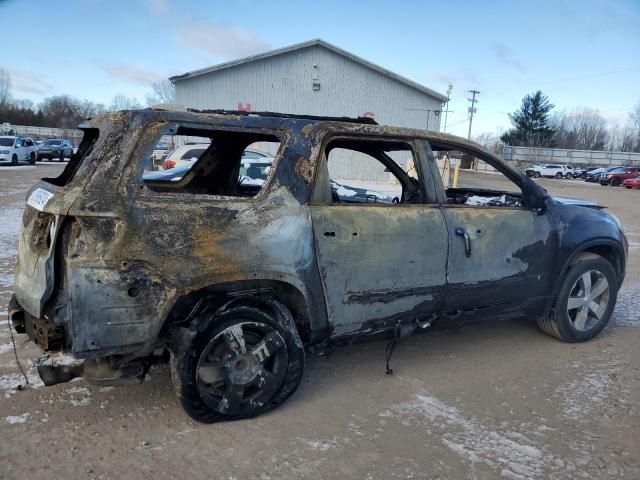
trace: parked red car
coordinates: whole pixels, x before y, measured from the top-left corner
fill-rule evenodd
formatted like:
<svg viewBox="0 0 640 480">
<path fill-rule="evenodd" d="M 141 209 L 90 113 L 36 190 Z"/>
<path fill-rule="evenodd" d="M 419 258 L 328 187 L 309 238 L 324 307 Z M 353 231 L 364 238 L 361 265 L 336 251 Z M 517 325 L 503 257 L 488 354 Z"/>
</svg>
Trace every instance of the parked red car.
<svg viewBox="0 0 640 480">
<path fill-rule="evenodd" d="M 601 175 L 599 181 L 600 185 L 606 185 L 617 186 L 622 185 L 623 182 L 628 179 L 632 179 L 638 177 L 640 174 L 640 167 L 621 167 L 612 170 Z"/>
<path fill-rule="evenodd" d="M 640 188 L 640 176 L 631 179 L 627 179 L 623 181 L 623 186 L 629 189 L 636 188 Z"/>
</svg>

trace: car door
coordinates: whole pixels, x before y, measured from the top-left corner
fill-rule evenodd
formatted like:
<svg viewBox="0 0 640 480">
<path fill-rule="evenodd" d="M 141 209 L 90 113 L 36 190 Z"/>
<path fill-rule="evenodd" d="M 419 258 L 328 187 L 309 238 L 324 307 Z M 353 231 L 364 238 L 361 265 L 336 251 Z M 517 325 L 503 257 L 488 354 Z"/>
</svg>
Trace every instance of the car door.
<svg viewBox="0 0 640 480">
<path fill-rule="evenodd" d="M 441 203 L 448 227 L 449 251 L 447 262 L 447 292 L 444 308 L 450 311 L 468 311 L 493 315 L 499 312 L 524 309 L 530 302 L 535 303 L 548 294 L 549 286 L 553 279 L 548 276 L 558 248 L 553 219 L 535 202 L 537 191 L 534 186 L 528 186 L 528 179 L 509 169 L 485 153 L 465 145 L 454 145 L 441 141 L 430 143 L 434 150 L 458 149 L 469 155 L 474 156 L 479 167 L 477 171 L 460 171 L 460 187 L 446 189 L 446 197 Z"/>
<path fill-rule="evenodd" d="M 15 152 L 17 157 L 19 161 L 23 161 L 26 160 L 25 155 L 26 150 L 23 138 L 17 137 L 15 143 Z"/>
<path fill-rule="evenodd" d="M 315 241 L 317 261 L 323 284 L 329 321 L 332 335 L 338 336 L 375 331 L 393 326 L 400 320 L 427 318 L 441 309 L 446 283 L 447 230 L 443 213 L 438 206 L 426 202 L 420 155 L 411 140 L 399 142 L 376 137 L 364 139 L 333 138 L 324 145 L 310 207 Z M 357 196 L 352 187 L 366 188 L 367 195 Z M 398 197 L 399 203 L 386 202 L 383 198 Z M 414 165 L 415 179 L 406 174 Z M 385 195 L 380 195 L 379 189 L 385 189 Z M 348 203 L 340 199 L 350 198 Z"/>
</svg>

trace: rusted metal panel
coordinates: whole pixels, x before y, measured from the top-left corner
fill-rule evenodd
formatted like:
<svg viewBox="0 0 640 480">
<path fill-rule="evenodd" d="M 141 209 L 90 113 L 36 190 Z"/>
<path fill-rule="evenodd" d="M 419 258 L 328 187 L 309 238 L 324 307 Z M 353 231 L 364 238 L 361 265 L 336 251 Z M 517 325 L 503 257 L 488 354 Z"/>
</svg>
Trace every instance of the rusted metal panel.
<svg viewBox="0 0 640 480">
<path fill-rule="evenodd" d="M 318 261 L 325 290 L 329 321 L 336 336 L 342 335 L 361 330 L 366 321 L 392 317 L 400 313 L 412 312 L 414 316 L 426 316 L 440 309 L 446 282 L 447 228 L 442 211 L 437 207 L 425 205 L 378 206 L 372 205 L 353 205 L 319 206 L 311 205 Z"/>
<path fill-rule="evenodd" d="M 502 164 L 495 155 L 468 141 L 450 135 L 364 123 L 331 121 L 324 119 L 218 113 L 145 110 L 102 115 L 84 126 L 88 139 L 58 179 L 44 179 L 31 189 L 19 239 L 19 260 L 15 276 L 15 292 L 19 309 L 11 308 L 12 313 L 58 334 L 63 326 L 65 347 L 80 357 L 99 357 L 118 353 L 144 356 L 168 338 L 162 338 L 166 321 L 178 322 L 188 316 L 198 295 L 214 286 L 221 292 L 237 294 L 236 285 L 245 286 L 253 292 L 279 288 L 296 298 L 297 314 L 316 340 L 394 328 L 401 319 L 413 322 L 450 309 L 482 306 L 486 302 L 517 302 L 527 295 L 547 300 L 554 278 L 588 230 L 591 239 L 607 225 L 605 237 L 616 237 L 614 220 L 591 221 L 590 213 L 575 211 L 564 221 L 559 207 L 532 181 Z M 496 165 L 523 190 L 521 204 L 528 208 L 472 208 L 446 204 L 445 192 L 434 168 L 420 163 L 423 178 L 419 193 L 400 205 L 332 205 L 329 194 L 310 200 L 315 181 L 329 181 L 321 157 L 324 139 L 336 133 L 343 138 L 376 139 L 422 143 L 418 157 L 422 162 L 430 147 L 470 151 Z M 247 198 L 153 189 L 142 181 L 143 171 L 157 140 L 178 126 L 275 137 L 283 143 L 266 184 L 256 196 Z M 460 226 L 469 236 L 470 253 L 455 230 Z M 623 246 L 620 271 L 623 277 L 625 252 Z M 586 228 L 570 228 L 580 220 Z M 402 187 L 419 188 L 411 182 Z M 174 310 L 185 303 L 187 310 Z M 559 250 L 564 260 L 556 262 Z"/>
<path fill-rule="evenodd" d="M 557 243 L 553 219 L 547 214 L 540 214 L 527 209 L 503 207 L 487 207 L 479 208 L 449 205 L 443 208 L 449 228 L 448 282 L 449 286 L 448 305 L 462 308 L 506 301 L 513 303 L 525 298 L 543 295 L 549 280 L 553 258 L 550 252 L 555 251 Z M 465 242 L 460 229 L 469 236 L 471 250 L 469 256 L 465 250 Z M 487 295 L 487 285 L 492 285 L 492 295 Z"/>
</svg>

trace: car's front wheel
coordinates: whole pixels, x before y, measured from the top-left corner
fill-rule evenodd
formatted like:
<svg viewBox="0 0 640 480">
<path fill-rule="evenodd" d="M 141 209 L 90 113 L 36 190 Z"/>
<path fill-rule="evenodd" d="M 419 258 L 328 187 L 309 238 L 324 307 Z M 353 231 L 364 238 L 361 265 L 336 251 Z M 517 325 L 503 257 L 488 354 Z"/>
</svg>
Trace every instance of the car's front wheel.
<svg viewBox="0 0 640 480">
<path fill-rule="evenodd" d="M 15 166 L 18 165 L 18 158 L 16 154 L 13 154 L 12 156 L 12 160 L 11 165 Z"/>
<path fill-rule="evenodd" d="M 273 409 L 285 401 L 297 388 L 301 380 L 304 366 L 304 350 L 290 315 L 282 305 L 278 305 L 278 315 L 250 306 L 239 306 L 214 315 L 208 322 L 208 326 L 199 333 L 177 335 L 176 347 L 172 348 L 171 363 L 174 385 L 183 408 L 195 420 L 207 423 L 253 417 Z"/>
<path fill-rule="evenodd" d="M 593 253 L 583 253 L 578 256 L 567 272 L 555 300 L 553 309 L 549 316 L 538 320 L 539 327 L 547 334 L 567 342 L 577 342 L 589 340 L 601 331 L 609 322 L 616 302 L 618 287 L 618 282 L 612 266 L 605 258 Z"/>
<path fill-rule="evenodd" d="M 34 153 L 32 152 L 29 157 L 29 162 L 31 165 L 35 165 L 36 161 L 36 157 Z"/>
<path fill-rule="evenodd" d="M 535 177 L 533 178 L 539 178 L 541 177 L 541 173 L 539 172 L 534 172 L 533 176 Z"/>
<path fill-rule="evenodd" d="M 614 187 L 616 187 L 620 185 L 621 184 L 621 180 L 618 178 L 614 178 L 610 181 L 610 185 Z"/>
<path fill-rule="evenodd" d="M 555 175 L 556 180 L 557 179 L 559 179 L 563 178 L 563 174 L 561 172 L 557 172 Z"/>
</svg>

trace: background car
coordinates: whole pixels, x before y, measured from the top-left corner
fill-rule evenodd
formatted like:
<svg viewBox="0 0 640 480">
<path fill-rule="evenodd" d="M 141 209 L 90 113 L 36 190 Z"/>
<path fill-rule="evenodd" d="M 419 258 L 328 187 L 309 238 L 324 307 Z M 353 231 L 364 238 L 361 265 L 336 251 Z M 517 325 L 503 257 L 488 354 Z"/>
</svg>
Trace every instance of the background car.
<svg viewBox="0 0 640 480">
<path fill-rule="evenodd" d="M 558 178 L 568 178 L 572 176 L 572 172 L 573 170 L 571 166 L 555 164 L 547 164 L 543 165 L 535 165 L 526 169 L 525 172 L 527 176 L 537 178 L 543 177 Z"/>
<path fill-rule="evenodd" d="M 626 188 L 629 189 L 636 188 L 640 188 L 640 176 L 633 178 L 624 180 L 622 185 Z"/>
<path fill-rule="evenodd" d="M 32 164 L 36 163 L 37 147 L 32 139 L 14 136 L 0 136 L 0 163 L 15 165 L 22 161 Z"/>
<path fill-rule="evenodd" d="M 600 178 L 600 175 L 621 167 L 615 166 L 612 167 L 604 167 L 597 169 L 587 173 L 584 179 L 587 182 L 595 183 L 599 182 Z"/>
<path fill-rule="evenodd" d="M 51 160 L 55 157 L 58 161 L 62 161 L 66 158 L 71 158 L 74 152 L 73 145 L 69 140 L 63 139 L 48 139 L 41 144 L 37 151 L 37 156 L 38 160 L 44 159 Z"/>
<path fill-rule="evenodd" d="M 622 184 L 624 180 L 631 179 L 637 177 L 640 172 L 640 167 L 620 167 L 613 170 L 611 170 L 605 173 L 601 174 L 599 182 L 602 185 L 618 186 Z"/>
<path fill-rule="evenodd" d="M 580 167 L 574 169 L 574 178 L 581 178 L 583 179 L 591 172 L 598 169 L 601 169 L 602 167 Z"/>
<path fill-rule="evenodd" d="M 184 165 L 191 164 L 197 160 L 206 150 L 209 146 L 209 143 L 187 143 L 177 147 L 167 155 L 163 163 L 163 167 L 165 170 Z"/>
<path fill-rule="evenodd" d="M 262 186 L 267 178 L 269 172 L 272 165 L 273 157 L 245 158 L 243 154 L 242 162 L 239 173 L 239 183 L 244 186 Z M 192 168 L 194 161 L 181 161 L 181 164 L 164 170 L 151 172 L 146 172 L 143 177 L 143 181 L 165 181 L 178 182 Z"/>
<path fill-rule="evenodd" d="M 167 157 L 171 150 L 168 143 L 158 143 L 154 149 L 151 156 L 154 167 L 155 168 L 159 167 Z"/>
<path fill-rule="evenodd" d="M 209 143 L 187 143 L 170 152 L 163 164 L 165 170 L 192 163 L 199 159 L 209 146 Z M 273 161 L 274 157 L 267 153 L 256 149 L 246 148 L 242 155 L 243 161 L 251 159 L 258 160 L 263 159 L 266 165 L 270 165 Z"/>
</svg>

